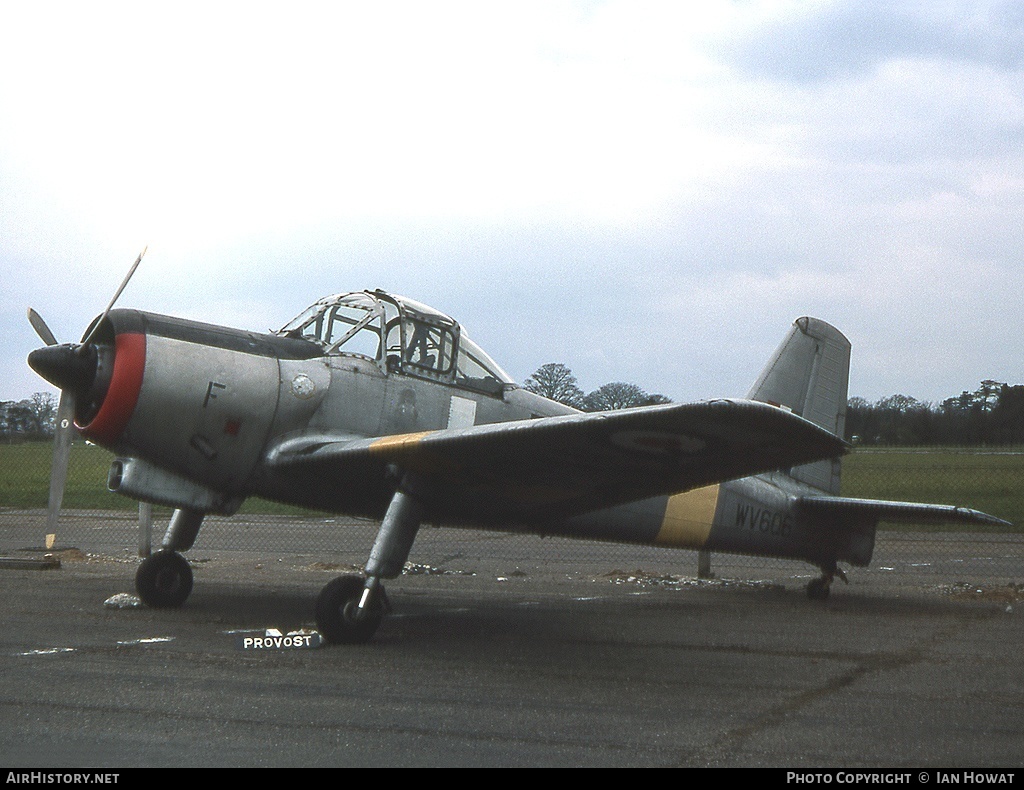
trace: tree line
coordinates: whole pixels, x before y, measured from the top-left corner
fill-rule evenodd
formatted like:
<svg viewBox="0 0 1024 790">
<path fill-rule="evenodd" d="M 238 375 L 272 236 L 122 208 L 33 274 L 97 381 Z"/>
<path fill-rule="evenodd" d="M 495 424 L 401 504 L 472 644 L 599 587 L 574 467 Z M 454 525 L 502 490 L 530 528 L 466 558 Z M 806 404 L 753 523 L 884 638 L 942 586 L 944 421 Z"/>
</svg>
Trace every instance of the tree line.
<svg viewBox="0 0 1024 790">
<path fill-rule="evenodd" d="M 34 393 L 30 398 L 19 401 L 0 401 L 0 435 L 5 441 L 46 439 L 53 436 L 57 407 L 57 401 L 51 393 Z"/>
<path fill-rule="evenodd" d="M 976 391 L 967 391 L 936 404 L 921 401 L 902 394 L 888 396 L 872 403 L 860 397 L 849 398 L 844 439 L 854 444 L 910 446 L 941 445 L 995 445 L 1024 444 L 1024 385 L 1012 385 L 992 380 L 984 380 Z M 585 411 L 598 411 L 672 402 L 669 398 L 658 394 L 649 394 L 637 385 L 620 382 L 607 383 L 590 393 L 583 392 L 570 368 L 560 363 L 549 363 L 542 366 L 523 383 L 525 389 Z"/>
<path fill-rule="evenodd" d="M 523 388 L 529 391 L 584 411 L 602 411 L 672 402 L 666 396 L 648 393 L 635 384 L 623 382 L 612 382 L 604 385 L 589 393 L 584 393 L 571 369 L 562 363 L 548 363 L 543 365 L 523 382 Z"/>
<path fill-rule="evenodd" d="M 938 404 L 923 402 L 902 394 L 888 396 L 872 403 L 861 397 L 849 398 L 845 439 L 853 444 L 891 446 L 962 445 L 967 446 L 1024 444 L 1024 385 L 1013 385 L 985 379 L 975 391 L 965 391 Z M 585 394 L 570 368 L 561 363 L 549 363 L 542 366 L 523 382 L 524 389 L 584 411 L 602 411 L 672 402 L 667 396 L 647 392 L 637 385 L 624 382 L 611 382 Z M 24 400 L 0 402 L 0 439 L 5 441 L 50 439 L 53 435 L 57 408 L 57 400 L 52 394 L 39 392 Z"/>
<path fill-rule="evenodd" d="M 854 444 L 907 446 L 936 445 L 964 446 L 1024 444 L 1024 385 L 1010 385 L 992 380 L 984 380 L 976 391 L 965 391 L 938 404 L 922 402 L 905 395 L 892 395 L 870 404 L 865 398 L 854 397 L 849 400 L 846 423 L 846 439 Z"/>
</svg>

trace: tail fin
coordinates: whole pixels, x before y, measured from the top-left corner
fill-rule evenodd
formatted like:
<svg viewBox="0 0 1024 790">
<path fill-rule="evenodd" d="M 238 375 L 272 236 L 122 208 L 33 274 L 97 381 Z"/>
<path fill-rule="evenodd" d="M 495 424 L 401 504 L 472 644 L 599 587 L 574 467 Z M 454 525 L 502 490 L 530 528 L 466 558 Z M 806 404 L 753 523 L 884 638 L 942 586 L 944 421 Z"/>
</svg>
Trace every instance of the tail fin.
<svg viewBox="0 0 1024 790">
<path fill-rule="evenodd" d="M 848 391 L 851 344 L 845 336 L 830 324 L 815 318 L 803 317 L 797 320 L 748 394 L 748 399 L 784 406 L 800 416 L 842 437 L 844 433 Z M 838 494 L 840 483 L 840 460 L 835 459 L 817 462 L 792 469 L 789 474 L 796 479 L 832 494 Z"/>
</svg>

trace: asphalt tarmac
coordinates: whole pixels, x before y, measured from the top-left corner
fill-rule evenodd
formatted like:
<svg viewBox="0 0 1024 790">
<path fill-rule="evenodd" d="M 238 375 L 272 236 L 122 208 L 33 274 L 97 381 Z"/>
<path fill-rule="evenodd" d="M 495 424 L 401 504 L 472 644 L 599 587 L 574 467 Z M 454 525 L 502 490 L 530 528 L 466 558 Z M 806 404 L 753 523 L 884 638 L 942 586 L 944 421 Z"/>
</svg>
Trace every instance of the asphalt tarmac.
<svg viewBox="0 0 1024 790">
<path fill-rule="evenodd" d="M 917 561 L 853 571 L 826 602 L 810 602 L 802 591 L 811 569 L 795 565 L 755 573 L 716 556 L 714 580 L 696 580 L 692 553 L 674 569 L 655 566 L 661 556 L 637 551 L 634 565 L 616 564 L 590 545 L 537 539 L 503 544 L 504 535 L 424 530 L 414 548 L 410 572 L 386 585 L 394 611 L 368 645 L 347 647 L 241 649 L 243 637 L 311 632 L 313 602 L 321 587 L 359 556 L 289 551 L 250 552 L 208 547 L 192 551 L 195 590 L 183 609 L 168 611 L 105 603 L 120 593 L 131 595 L 136 559 L 126 550 L 87 551 L 58 545 L 56 570 L 0 568 L 4 616 L 0 645 L 0 765 L 15 768 L 122 768 L 164 766 L 389 767 L 479 766 L 883 768 L 1019 768 L 1024 761 L 1024 579 L 1017 541 L 994 578 L 963 560 L 993 558 L 992 545 L 965 552 L 940 539 L 919 539 Z M 42 553 L 19 551 L 8 520 L 3 554 L 38 560 Z M 956 574 L 935 571 L 958 561 Z"/>
</svg>

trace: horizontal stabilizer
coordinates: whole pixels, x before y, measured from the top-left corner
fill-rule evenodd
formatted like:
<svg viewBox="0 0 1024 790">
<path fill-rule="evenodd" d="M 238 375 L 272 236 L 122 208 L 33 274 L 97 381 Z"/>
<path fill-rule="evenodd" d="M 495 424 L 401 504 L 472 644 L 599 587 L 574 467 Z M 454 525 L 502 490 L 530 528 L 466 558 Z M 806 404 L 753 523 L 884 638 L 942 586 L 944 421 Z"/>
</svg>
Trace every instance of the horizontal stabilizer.
<svg viewBox="0 0 1024 790">
<path fill-rule="evenodd" d="M 798 508 L 808 515 L 831 518 L 838 521 L 855 520 L 891 521 L 910 523 L 952 523 L 994 526 L 1013 526 L 1010 522 L 973 509 L 946 505 L 824 496 L 798 498 Z"/>
</svg>

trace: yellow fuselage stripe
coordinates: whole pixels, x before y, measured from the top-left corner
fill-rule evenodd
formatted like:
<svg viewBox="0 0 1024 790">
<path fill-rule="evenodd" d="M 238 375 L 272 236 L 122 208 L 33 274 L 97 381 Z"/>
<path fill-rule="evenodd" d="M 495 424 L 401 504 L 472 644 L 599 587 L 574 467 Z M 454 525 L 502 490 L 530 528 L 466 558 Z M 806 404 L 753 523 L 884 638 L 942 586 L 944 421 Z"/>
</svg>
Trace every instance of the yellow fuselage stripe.
<svg viewBox="0 0 1024 790">
<path fill-rule="evenodd" d="M 661 527 L 655 541 L 656 545 L 700 549 L 706 544 L 713 523 L 719 495 L 719 484 L 714 484 L 669 497 Z"/>
<path fill-rule="evenodd" d="M 369 447 L 370 453 L 376 453 L 399 448 L 410 447 L 417 444 L 426 436 L 434 432 L 430 431 L 415 433 L 401 434 L 383 437 L 373 442 Z"/>
</svg>

